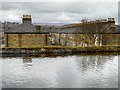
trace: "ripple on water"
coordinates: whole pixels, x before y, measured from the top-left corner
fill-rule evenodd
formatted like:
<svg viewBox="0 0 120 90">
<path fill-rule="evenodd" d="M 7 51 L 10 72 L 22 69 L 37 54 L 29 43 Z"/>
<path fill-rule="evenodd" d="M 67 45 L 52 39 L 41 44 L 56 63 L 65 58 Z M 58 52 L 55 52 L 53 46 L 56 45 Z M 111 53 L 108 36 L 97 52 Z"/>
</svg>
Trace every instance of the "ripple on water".
<svg viewBox="0 0 120 90">
<path fill-rule="evenodd" d="M 16 57 L 10 58 L 4 58 L 4 60 L 2 60 L 3 66 L 3 74 L 2 72 L 3 80 L 3 87 L 18 87 L 29 88 L 27 87 L 36 88 L 58 88 L 62 87 L 67 88 L 67 87 L 74 88 L 111 88 L 118 87 L 118 61 L 116 56 L 114 55 L 109 56 L 105 55 L 74 55 L 72 56 L 66 56 L 60 57 L 62 56 L 56 57 L 20 57 L 14 58 Z"/>
</svg>

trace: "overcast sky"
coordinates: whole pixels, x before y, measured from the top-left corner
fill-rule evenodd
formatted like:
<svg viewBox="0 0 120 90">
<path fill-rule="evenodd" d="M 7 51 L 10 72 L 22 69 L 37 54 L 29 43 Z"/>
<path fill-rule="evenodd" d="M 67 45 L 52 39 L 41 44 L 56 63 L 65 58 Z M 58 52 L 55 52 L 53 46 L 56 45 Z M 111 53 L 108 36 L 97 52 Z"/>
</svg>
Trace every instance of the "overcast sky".
<svg viewBox="0 0 120 90">
<path fill-rule="evenodd" d="M 102 19 L 110 17 L 114 17 L 117 24 L 118 16 L 118 2 L 77 2 L 77 0 L 74 1 L 76 2 L 55 2 L 55 0 L 51 0 L 54 2 L 8 2 L 6 1 L 6 2 L 2 2 L 2 17 L 0 17 L 0 21 L 8 21 L 21 22 L 21 18 L 23 14 L 27 14 L 32 15 L 33 21 L 33 23 L 77 23 L 80 21 L 78 20 L 85 19 L 91 20 L 98 19 Z M 113 0 L 109 0 L 111 1 Z"/>
</svg>

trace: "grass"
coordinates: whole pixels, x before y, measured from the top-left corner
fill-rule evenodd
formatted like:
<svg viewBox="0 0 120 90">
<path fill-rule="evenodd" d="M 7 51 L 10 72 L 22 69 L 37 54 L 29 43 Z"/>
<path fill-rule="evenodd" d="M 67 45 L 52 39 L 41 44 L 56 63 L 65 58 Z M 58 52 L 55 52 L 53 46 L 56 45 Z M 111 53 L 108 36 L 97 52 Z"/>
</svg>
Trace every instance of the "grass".
<svg viewBox="0 0 120 90">
<path fill-rule="evenodd" d="M 95 51 L 99 52 L 103 51 L 101 52 L 117 52 L 115 51 L 120 52 L 120 46 L 113 45 L 109 45 L 105 46 L 106 45 L 102 46 L 75 46 L 77 47 L 73 46 L 33 46 L 19 47 L 5 47 L 2 49 L 32 49 L 37 50 L 41 49 L 39 50 L 43 49 L 47 49 L 44 51 L 49 52 L 50 52 L 58 49 L 61 53 L 64 48 L 65 52 L 68 48 L 68 52 L 70 49 L 70 52 L 90 52 L 88 51 L 92 52 L 96 52 Z"/>
<path fill-rule="evenodd" d="M 120 46 L 114 45 L 104 45 L 102 46 L 31 46 L 17 47 L 2 47 L 5 48 L 24 48 L 28 49 L 26 48 L 31 49 L 29 48 L 33 49 L 31 48 L 35 49 L 39 48 L 37 49 L 44 48 L 53 49 L 58 48 L 58 49 L 62 48 L 60 49 L 67 48 L 72 48 L 70 49 L 74 48 L 78 49 L 77 48 L 81 49 L 88 48 L 100 49 L 105 48 L 119 48 L 120 50 Z"/>
</svg>

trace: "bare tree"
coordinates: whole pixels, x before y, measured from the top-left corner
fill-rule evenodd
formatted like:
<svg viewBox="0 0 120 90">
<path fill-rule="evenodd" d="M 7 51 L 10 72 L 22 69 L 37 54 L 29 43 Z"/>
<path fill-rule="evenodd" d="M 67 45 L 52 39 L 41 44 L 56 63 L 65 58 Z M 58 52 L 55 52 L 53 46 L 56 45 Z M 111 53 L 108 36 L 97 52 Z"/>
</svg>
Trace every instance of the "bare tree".
<svg viewBox="0 0 120 90">
<path fill-rule="evenodd" d="M 83 39 L 82 40 L 78 40 L 81 42 L 87 44 L 87 46 L 92 45 L 98 45 L 98 46 L 102 45 L 103 41 L 106 41 L 103 39 L 105 39 L 110 35 L 107 33 L 110 33 L 110 25 L 105 19 L 103 20 L 104 19 L 100 20 L 92 21 L 88 21 L 87 19 L 83 19 L 82 21 L 81 19 L 81 23 L 76 29 L 76 31 L 78 31 L 83 34 L 82 37 L 79 37 Z"/>
</svg>

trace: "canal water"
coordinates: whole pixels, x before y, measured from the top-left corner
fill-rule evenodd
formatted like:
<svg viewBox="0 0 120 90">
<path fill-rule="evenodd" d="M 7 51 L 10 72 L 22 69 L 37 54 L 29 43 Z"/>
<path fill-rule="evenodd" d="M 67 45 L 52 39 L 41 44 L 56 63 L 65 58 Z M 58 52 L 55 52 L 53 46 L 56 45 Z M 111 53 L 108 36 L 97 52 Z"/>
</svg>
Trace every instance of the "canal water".
<svg viewBox="0 0 120 90">
<path fill-rule="evenodd" d="M 12 57 L 12 56 L 0 58 L 2 62 L 2 87 L 5 88 L 118 88 L 118 58 L 119 54 L 103 53 L 96 53 L 92 54 L 84 53 L 75 54 L 71 55 L 67 54 L 61 55 L 47 55 L 33 56 L 29 55 L 25 55 L 17 57 L 16 56 Z"/>
</svg>

